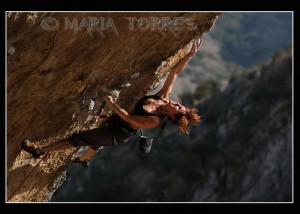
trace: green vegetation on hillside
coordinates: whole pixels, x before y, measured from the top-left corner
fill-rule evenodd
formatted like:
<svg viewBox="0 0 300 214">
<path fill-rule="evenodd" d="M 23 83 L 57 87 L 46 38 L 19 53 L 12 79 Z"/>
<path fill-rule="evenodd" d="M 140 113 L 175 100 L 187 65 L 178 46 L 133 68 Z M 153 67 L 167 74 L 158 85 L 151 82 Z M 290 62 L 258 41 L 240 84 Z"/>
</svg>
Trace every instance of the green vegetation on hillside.
<svg viewBox="0 0 300 214">
<path fill-rule="evenodd" d="M 291 42 L 292 34 L 292 12 L 247 12 L 239 13 L 225 12 L 219 19 L 210 33 L 210 36 L 220 42 L 222 49 L 221 53 L 222 57 L 225 61 L 232 61 L 243 66 L 247 67 L 264 62 L 265 60 L 270 59 L 274 51 L 284 48 Z"/>
</svg>

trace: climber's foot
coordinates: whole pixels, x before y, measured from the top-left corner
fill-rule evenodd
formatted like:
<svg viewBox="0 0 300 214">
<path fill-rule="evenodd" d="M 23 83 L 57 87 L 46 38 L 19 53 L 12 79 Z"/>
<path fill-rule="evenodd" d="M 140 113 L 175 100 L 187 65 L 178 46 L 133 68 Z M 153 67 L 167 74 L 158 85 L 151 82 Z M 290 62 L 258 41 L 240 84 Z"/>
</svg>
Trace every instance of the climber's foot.
<svg viewBox="0 0 300 214">
<path fill-rule="evenodd" d="M 73 163 L 78 163 L 82 165 L 83 167 L 88 168 L 89 164 L 89 160 L 80 160 L 79 157 L 76 157 L 73 161 Z"/>
<path fill-rule="evenodd" d="M 35 148 L 33 146 L 29 146 L 27 145 L 28 141 L 29 140 L 23 140 L 21 144 L 21 148 L 25 151 L 29 153 L 36 159 L 37 159 L 42 155 L 45 153 L 42 151 L 37 152 Z"/>
</svg>

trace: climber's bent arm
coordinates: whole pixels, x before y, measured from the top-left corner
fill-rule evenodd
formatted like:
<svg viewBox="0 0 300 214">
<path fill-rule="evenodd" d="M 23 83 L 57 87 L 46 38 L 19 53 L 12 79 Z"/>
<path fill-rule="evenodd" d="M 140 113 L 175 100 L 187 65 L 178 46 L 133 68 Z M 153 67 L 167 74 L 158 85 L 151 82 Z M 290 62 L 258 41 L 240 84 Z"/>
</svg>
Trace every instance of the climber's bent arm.
<svg viewBox="0 0 300 214">
<path fill-rule="evenodd" d="M 138 129 L 139 128 L 152 128 L 157 126 L 160 124 L 160 120 L 158 117 L 154 116 L 149 116 L 131 115 L 129 113 L 114 102 L 111 96 L 104 96 L 103 98 L 110 107 L 125 121 L 131 126 L 134 128 Z"/>
</svg>

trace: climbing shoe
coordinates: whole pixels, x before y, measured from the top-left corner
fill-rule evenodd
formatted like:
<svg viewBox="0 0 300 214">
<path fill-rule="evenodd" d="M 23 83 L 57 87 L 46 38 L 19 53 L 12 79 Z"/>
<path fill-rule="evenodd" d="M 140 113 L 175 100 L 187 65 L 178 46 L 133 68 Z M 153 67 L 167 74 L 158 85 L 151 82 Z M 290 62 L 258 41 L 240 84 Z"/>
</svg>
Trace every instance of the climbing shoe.
<svg viewBox="0 0 300 214">
<path fill-rule="evenodd" d="M 27 143 L 28 141 L 27 140 L 23 140 L 21 143 L 21 148 L 25 151 L 29 153 L 36 159 L 38 159 L 40 156 L 44 154 L 44 152 L 38 153 L 37 152 L 33 146 L 28 146 Z"/>
<path fill-rule="evenodd" d="M 73 163 L 78 163 L 82 165 L 83 167 L 88 168 L 89 164 L 89 160 L 83 160 L 83 161 L 78 158 L 80 157 L 76 157 L 73 161 Z"/>
</svg>

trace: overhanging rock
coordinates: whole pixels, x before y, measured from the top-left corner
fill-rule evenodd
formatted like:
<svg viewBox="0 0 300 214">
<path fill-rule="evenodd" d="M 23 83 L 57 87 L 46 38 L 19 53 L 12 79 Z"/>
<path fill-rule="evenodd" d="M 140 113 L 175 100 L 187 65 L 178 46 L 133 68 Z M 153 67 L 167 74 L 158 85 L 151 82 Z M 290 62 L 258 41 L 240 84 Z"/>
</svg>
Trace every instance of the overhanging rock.
<svg viewBox="0 0 300 214">
<path fill-rule="evenodd" d="M 153 89 L 177 61 L 184 56 L 191 46 L 191 40 L 200 37 L 211 29 L 214 23 L 221 14 L 213 12 L 192 13 L 79 13 L 8 13 L 7 14 L 7 201 L 49 201 L 53 193 L 62 183 L 65 179 L 67 169 L 75 155 L 76 149 L 52 153 L 38 165 L 39 159 L 35 160 L 21 150 L 20 143 L 23 139 L 30 139 L 36 144 L 48 144 L 80 129 L 80 125 L 71 119 L 80 112 L 81 97 L 84 89 L 88 85 L 90 96 L 98 96 L 101 90 L 114 90 L 119 96 L 117 102 L 122 106 L 127 106 L 136 99 Z M 103 102 L 97 99 L 96 108 L 101 110 Z M 33 173 L 26 178 L 35 165 Z M 88 125 L 85 129 L 93 128 Z"/>
</svg>

